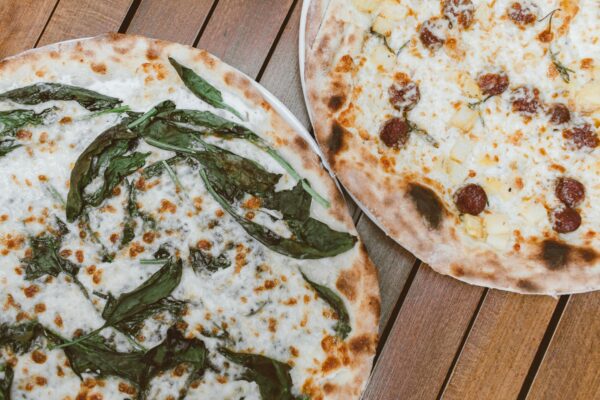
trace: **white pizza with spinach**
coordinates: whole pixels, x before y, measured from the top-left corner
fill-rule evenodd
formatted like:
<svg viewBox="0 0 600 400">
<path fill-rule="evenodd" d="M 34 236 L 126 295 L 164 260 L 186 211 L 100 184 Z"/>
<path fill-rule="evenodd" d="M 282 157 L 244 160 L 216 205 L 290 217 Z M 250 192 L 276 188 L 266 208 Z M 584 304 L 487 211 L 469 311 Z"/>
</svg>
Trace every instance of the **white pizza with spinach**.
<svg viewBox="0 0 600 400">
<path fill-rule="evenodd" d="M 0 65 L 0 317 L 0 399 L 301 399 L 358 398 L 368 376 L 377 341 L 379 298 L 376 273 L 361 244 L 338 189 L 305 139 L 290 126 L 247 77 L 205 52 L 185 46 L 133 36 L 109 35 L 41 48 L 3 61 Z"/>
</svg>

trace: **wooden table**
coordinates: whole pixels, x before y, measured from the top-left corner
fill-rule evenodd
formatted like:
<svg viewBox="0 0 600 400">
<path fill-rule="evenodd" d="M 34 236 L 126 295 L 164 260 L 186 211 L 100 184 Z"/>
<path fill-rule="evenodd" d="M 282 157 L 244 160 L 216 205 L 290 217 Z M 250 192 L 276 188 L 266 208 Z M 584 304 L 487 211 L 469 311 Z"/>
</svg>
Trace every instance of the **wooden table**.
<svg viewBox="0 0 600 400">
<path fill-rule="evenodd" d="M 514 399 L 600 399 L 600 293 L 559 297 L 528 297 L 467 285 L 434 272 L 388 238 L 354 206 L 350 204 L 354 219 L 372 258 L 379 270 L 382 299 L 381 339 L 373 375 L 363 399 Z M 204 48 L 258 80 L 284 102 L 308 128 L 309 123 L 300 88 L 297 50 L 301 0 L 0 0 L 0 58 L 34 47 L 68 39 L 95 35 L 109 31 L 136 33 Z"/>
</svg>

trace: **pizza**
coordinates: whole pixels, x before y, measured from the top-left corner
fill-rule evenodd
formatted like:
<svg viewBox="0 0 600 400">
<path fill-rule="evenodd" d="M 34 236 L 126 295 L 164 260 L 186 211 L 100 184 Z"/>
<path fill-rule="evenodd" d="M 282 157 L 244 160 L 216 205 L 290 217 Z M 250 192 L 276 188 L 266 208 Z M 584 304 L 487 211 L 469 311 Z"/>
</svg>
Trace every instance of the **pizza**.
<svg viewBox="0 0 600 400">
<path fill-rule="evenodd" d="M 341 195 L 307 138 L 292 128 L 280 105 L 267 100 L 264 90 L 241 73 L 202 50 L 143 37 L 113 34 L 56 44 L 6 59 L 0 63 L 0 320 L 0 399 L 357 399 L 368 377 L 378 337 L 379 297 L 376 272 L 360 242 Z"/>
<path fill-rule="evenodd" d="M 314 0 L 310 4 L 306 26 L 305 94 L 318 141 L 338 179 L 390 236 L 437 271 L 470 283 L 525 293 L 552 294 L 581 292 L 600 289 L 600 181 L 600 136 L 600 7 L 595 0 L 451 0 L 431 1 L 409 0 Z"/>
</svg>

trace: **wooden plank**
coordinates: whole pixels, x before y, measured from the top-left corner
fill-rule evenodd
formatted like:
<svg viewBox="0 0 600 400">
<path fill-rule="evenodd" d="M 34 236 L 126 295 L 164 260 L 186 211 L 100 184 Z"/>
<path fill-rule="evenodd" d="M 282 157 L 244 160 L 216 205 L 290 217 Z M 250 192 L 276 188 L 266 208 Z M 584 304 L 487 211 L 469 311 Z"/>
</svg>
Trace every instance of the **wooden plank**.
<svg viewBox="0 0 600 400">
<path fill-rule="evenodd" d="M 137 10 L 126 32 L 156 38 L 172 41 L 184 44 L 192 45 L 197 37 L 214 2 L 213 0 L 179 0 L 175 3 L 162 0 L 143 0 Z"/>
<path fill-rule="evenodd" d="M 271 48 L 292 4 L 293 0 L 266 1 L 262 0 L 220 0 L 197 46 L 203 48 L 252 77 L 257 76 Z M 260 64 L 255 62 L 261 60 Z"/>
<path fill-rule="evenodd" d="M 299 26 L 301 11 L 301 4 L 297 4 L 268 63 L 262 76 L 260 82 L 290 109 L 295 116 L 302 122 L 305 127 L 310 127 L 310 123 L 302 92 L 298 59 L 298 44 Z"/>
<path fill-rule="evenodd" d="M 395 317 L 392 313 L 416 260 L 414 256 L 397 244 L 373 223 L 366 215 L 362 214 L 357 225 L 357 229 L 371 259 L 377 267 L 379 275 L 379 282 L 381 297 L 381 306 L 380 333 L 385 329 L 391 317 Z"/>
<path fill-rule="evenodd" d="M 551 297 L 527 296 L 494 290 L 490 290 L 487 294 L 465 344 L 443 395 L 443 399 L 480 399 L 484 398 L 513 399 L 517 397 L 557 304 L 557 300 Z"/>
<path fill-rule="evenodd" d="M 39 46 L 65 40 L 83 37 L 95 36 L 104 33 L 118 30 L 126 15 L 131 5 L 133 0 L 61 0 L 58 5 L 40 40 Z"/>
<path fill-rule="evenodd" d="M 547 399 L 600 399 L 600 291 L 586 294 L 571 296 L 537 373 L 527 397 L 528 400 Z"/>
<path fill-rule="evenodd" d="M 425 265 L 421 265 L 414 279 L 377 362 L 369 384 L 362 398 L 367 400 L 382 399 L 390 400 L 416 398 L 421 399 L 434 399 L 438 395 L 449 369 L 462 341 L 464 334 L 479 303 L 485 289 L 479 287 L 468 285 L 449 277 L 438 274 Z"/>
<path fill-rule="evenodd" d="M 0 7 L 0 25 L 2 28 L 2 33 L 0 36 L 0 58 L 16 54 L 34 47 L 46 24 L 58 0 L 30 0 L 12 1 L 3 1 Z"/>
</svg>

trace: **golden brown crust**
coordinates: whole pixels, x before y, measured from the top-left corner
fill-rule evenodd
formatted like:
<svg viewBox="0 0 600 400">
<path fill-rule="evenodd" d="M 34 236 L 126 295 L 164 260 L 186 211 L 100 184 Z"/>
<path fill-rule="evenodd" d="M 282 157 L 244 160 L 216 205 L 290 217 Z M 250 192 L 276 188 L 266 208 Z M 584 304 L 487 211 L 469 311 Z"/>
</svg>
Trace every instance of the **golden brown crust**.
<svg viewBox="0 0 600 400">
<path fill-rule="evenodd" d="M 100 79 L 111 74 L 113 68 L 144 76 L 148 85 L 173 78 L 174 72 L 167 68 L 169 55 L 194 63 L 194 68 L 201 67 L 210 72 L 210 79 L 227 87 L 228 92 L 237 96 L 252 107 L 259 107 L 267 114 L 269 129 L 264 133 L 268 139 L 297 170 L 310 181 L 311 185 L 330 200 L 332 206 L 324 213 L 355 235 L 356 231 L 342 196 L 328 172 L 323 167 L 320 159 L 302 135 L 297 132 L 260 91 L 255 83 L 246 76 L 205 51 L 174 43 L 137 36 L 111 33 L 97 37 L 61 43 L 30 51 L 0 62 L 0 74 L 16 78 L 24 82 L 40 80 L 35 71 L 43 71 L 43 63 L 51 62 L 66 66 L 73 62 L 87 65 L 92 72 L 91 79 Z M 314 386 L 309 389 L 328 399 L 358 398 L 368 378 L 378 338 L 379 304 L 379 291 L 376 269 L 369 259 L 360 241 L 353 250 L 340 256 L 347 267 L 342 274 L 352 275 L 353 294 L 349 297 L 342 291 L 350 316 L 353 329 L 346 341 L 339 344 L 344 350 L 344 356 L 339 358 L 339 365 L 334 361 L 329 361 L 329 368 L 344 368 L 343 379 L 332 377 L 324 387 Z"/>
<path fill-rule="evenodd" d="M 304 69 L 306 97 L 317 139 L 337 177 L 386 232 L 392 238 L 440 273 L 449 275 L 469 283 L 524 293 L 553 294 L 584 292 L 600 288 L 600 253 L 591 247 L 574 247 L 554 238 L 539 242 L 524 243 L 518 248 L 501 255 L 495 251 L 479 248 L 460 239 L 455 230 L 459 218 L 446 210 L 453 210 L 453 205 L 444 203 L 435 193 L 442 193 L 445 188 L 423 176 L 401 176 L 380 173 L 384 160 L 377 158 L 363 146 L 360 136 L 349 132 L 353 128 L 352 105 L 346 103 L 353 95 L 355 66 L 359 61 L 362 39 L 366 32 L 349 10 L 349 0 L 315 0 L 315 8 L 328 9 L 322 20 L 307 19 L 306 32 L 318 31 L 313 40 L 306 38 L 306 62 Z"/>
</svg>

